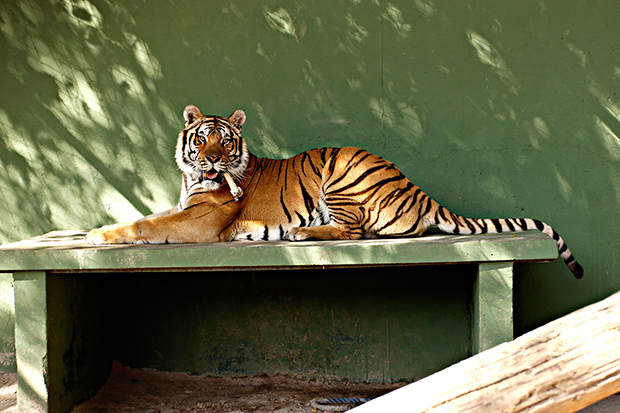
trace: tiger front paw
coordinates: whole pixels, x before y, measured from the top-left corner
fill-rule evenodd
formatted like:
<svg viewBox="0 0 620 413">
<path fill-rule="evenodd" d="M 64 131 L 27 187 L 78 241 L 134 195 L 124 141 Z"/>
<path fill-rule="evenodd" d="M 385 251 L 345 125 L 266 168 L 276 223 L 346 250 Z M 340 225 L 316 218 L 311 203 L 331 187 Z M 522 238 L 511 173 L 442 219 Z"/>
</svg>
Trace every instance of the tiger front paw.
<svg viewBox="0 0 620 413">
<path fill-rule="evenodd" d="M 116 224 L 114 225 L 109 225 L 98 228 L 92 230 L 86 235 L 85 240 L 88 244 L 95 245 L 99 245 L 116 244 L 136 242 L 136 240 L 132 240 L 127 235 L 127 230 L 126 225 L 120 224 Z"/>
</svg>

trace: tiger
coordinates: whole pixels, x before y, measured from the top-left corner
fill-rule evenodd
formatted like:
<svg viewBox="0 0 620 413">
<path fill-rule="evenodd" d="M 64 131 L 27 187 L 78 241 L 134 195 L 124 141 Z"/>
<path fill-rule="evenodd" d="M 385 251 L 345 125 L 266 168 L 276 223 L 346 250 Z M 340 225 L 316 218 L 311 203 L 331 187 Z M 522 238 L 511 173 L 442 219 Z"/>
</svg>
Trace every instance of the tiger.
<svg viewBox="0 0 620 413">
<path fill-rule="evenodd" d="M 257 157 L 251 153 L 241 133 L 247 115 L 241 110 L 236 110 L 230 117 L 204 116 L 198 107 L 189 104 L 184 110 L 185 128 L 179 133 L 175 153 L 176 162 L 183 175 L 179 203 L 172 209 L 145 217 L 134 222 L 104 226 L 90 231 L 85 237 L 89 244 L 146 243 L 208 243 L 241 240 L 288 240 L 292 241 L 315 240 L 353 240 L 365 238 L 420 236 L 433 226 L 448 234 L 481 234 L 538 230 L 554 239 L 561 257 L 576 278 L 583 277 L 583 269 L 558 233 L 546 223 L 530 218 L 482 219 L 468 218 L 452 213 L 432 199 L 413 183 L 392 163 L 363 149 L 352 147 L 312 149 L 287 159 L 274 159 Z M 244 194 L 235 196 L 230 191 L 232 186 L 238 186 Z M 227 174 L 232 180 L 230 185 L 225 178 Z"/>
</svg>

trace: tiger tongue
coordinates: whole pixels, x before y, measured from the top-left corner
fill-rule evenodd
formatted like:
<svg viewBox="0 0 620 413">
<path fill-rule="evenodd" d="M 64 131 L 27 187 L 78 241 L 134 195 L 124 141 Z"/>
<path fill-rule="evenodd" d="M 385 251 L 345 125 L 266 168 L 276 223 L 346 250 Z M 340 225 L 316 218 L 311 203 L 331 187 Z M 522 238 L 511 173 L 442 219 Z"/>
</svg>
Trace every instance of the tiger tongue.
<svg viewBox="0 0 620 413">
<path fill-rule="evenodd" d="M 212 180 L 216 178 L 218 174 L 215 171 L 211 172 L 206 172 L 205 170 L 204 175 L 204 177 L 207 179 Z"/>
</svg>

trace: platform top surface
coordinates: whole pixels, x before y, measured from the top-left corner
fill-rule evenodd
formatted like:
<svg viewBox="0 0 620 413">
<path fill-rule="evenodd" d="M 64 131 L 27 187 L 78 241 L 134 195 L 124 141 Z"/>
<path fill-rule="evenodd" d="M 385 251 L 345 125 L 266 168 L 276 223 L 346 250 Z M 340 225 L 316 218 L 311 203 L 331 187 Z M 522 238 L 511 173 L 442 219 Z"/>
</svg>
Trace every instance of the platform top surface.
<svg viewBox="0 0 620 413">
<path fill-rule="evenodd" d="M 536 231 L 513 233 L 474 235 L 455 235 L 431 233 L 422 237 L 336 241 L 308 241 L 300 242 L 278 241 L 241 241 L 206 244 L 155 244 L 94 246 L 84 243 L 85 231 L 55 231 L 38 237 L 0 246 L 0 271 L 72 271 L 173 269 L 206 270 L 249 269 L 299 267 L 322 267 L 396 265 L 414 265 L 448 263 L 469 263 L 503 261 L 548 261 L 558 258 L 556 243 L 550 237 Z"/>
</svg>

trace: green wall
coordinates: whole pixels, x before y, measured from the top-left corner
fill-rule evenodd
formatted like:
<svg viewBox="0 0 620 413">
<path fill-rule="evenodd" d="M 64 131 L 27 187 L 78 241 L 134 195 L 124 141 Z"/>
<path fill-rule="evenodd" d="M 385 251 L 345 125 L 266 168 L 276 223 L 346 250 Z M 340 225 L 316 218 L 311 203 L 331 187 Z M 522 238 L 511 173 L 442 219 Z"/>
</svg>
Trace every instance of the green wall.
<svg viewBox="0 0 620 413">
<path fill-rule="evenodd" d="M 362 146 L 394 162 L 427 193 L 455 213 L 478 217 L 532 217 L 547 221 L 561 233 L 586 270 L 585 279 L 576 282 L 562 263 L 523 265 L 517 268 L 515 315 L 518 334 L 606 296 L 620 288 L 620 270 L 614 243 L 620 220 L 620 49 L 620 5 L 616 2 L 563 0 L 442 2 L 430 0 L 255 1 L 251 0 L 201 1 L 82 1 L 4 0 L 0 5 L 0 240 L 5 243 L 57 229 L 85 229 L 172 207 L 179 194 L 179 175 L 173 157 L 176 136 L 182 125 L 181 113 L 186 104 L 196 104 L 206 113 L 226 115 L 243 108 L 249 117 L 243 132 L 256 155 L 282 157 L 318 146 Z M 12 322 L 2 311 L 0 325 Z M 0 351 L 8 343 L 1 336 Z"/>
</svg>

